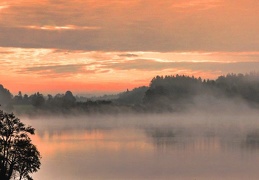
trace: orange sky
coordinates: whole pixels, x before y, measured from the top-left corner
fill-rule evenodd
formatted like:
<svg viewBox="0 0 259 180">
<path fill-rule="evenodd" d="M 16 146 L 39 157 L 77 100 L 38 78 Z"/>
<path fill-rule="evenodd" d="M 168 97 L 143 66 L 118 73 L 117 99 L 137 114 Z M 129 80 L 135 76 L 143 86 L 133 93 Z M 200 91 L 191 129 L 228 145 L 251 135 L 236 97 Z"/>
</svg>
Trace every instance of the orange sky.
<svg viewBox="0 0 259 180">
<path fill-rule="evenodd" d="M 127 0 L 123 1 L 113 0 L 70 0 L 62 2 L 58 0 L 18 0 L 14 1 L 2 0 L 0 4 L 0 82 L 14 94 L 17 94 L 20 90 L 25 93 L 33 93 L 37 91 L 44 93 L 55 93 L 70 90 L 75 93 L 112 92 L 117 92 L 143 85 L 148 85 L 153 76 L 160 75 L 183 74 L 198 76 L 205 78 L 214 78 L 221 74 L 258 71 L 259 67 L 259 15 L 259 1 L 253 0 L 165 0 L 161 1 L 149 0 Z"/>
</svg>

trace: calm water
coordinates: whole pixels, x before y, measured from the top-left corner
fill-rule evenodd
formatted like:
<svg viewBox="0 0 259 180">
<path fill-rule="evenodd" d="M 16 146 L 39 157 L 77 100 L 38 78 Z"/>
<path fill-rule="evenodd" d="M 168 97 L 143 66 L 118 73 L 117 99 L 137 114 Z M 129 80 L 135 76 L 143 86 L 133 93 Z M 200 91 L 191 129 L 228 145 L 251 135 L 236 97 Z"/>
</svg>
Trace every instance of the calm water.
<svg viewBox="0 0 259 180">
<path fill-rule="evenodd" d="M 227 115 L 221 116 L 199 115 L 192 116 L 160 115 L 141 115 L 139 116 L 109 116 L 66 118 L 40 118 L 32 120 L 27 119 L 26 123 L 32 125 L 37 129 L 37 133 L 33 138 L 33 142 L 36 144 L 42 155 L 42 166 L 39 172 L 33 175 L 34 179 L 39 180 L 73 180 L 96 179 L 186 179 L 190 180 L 211 179 L 259 179 L 259 123 L 257 119 L 257 115 L 249 117 L 242 115 L 237 115 L 233 116 Z"/>
</svg>

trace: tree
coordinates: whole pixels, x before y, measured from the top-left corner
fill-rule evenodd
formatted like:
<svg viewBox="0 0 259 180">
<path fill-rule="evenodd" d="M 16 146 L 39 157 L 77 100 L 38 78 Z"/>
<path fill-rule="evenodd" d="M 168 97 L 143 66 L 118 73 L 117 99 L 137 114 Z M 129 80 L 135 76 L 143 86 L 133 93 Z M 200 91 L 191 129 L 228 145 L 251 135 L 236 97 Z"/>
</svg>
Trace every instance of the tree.
<svg viewBox="0 0 259 180">
<path fill-rule="evenodd" d="M 12 95 L 9 90 L 3 87 L 4 86 L 0 84 L 0 103 L 3 105 L 7 105 L 11 102 L 12 98 Z"/>
<path fill-rule="evenodd" d="M 27 126 L 20 121 L 20 119 L 16 118 L 13 113 L 6 113 L 0 110 L 0 180 L 8 180 L 16 174 L 19 174 L 19 179 L 21 180 L 23 178 L 28 180 L 32 179 L 28 174 L 35 172 L 39 169 L 41 164 L 40 161 L 40 154 L 35 145 L 33 145 L 29 136 L 34 134 L 35 129 L 30 126 Z"/>
<path fill-rule="evenodd" d="M 29 97 L 30 100 L 32 105 L 36 107 L 37 108 L 42 107 L 45 102 L 44 96 L 38 92 L 34 94 Z"/>
<path fill-rule="evenodd" d="M 136 88 L 134 88 L 134 89 L 130 91 L 127 88 L 127 91 L 119 94 L 119 96 L 117 100 L 116 101 L 122 104 L 130 104 L 134 105 L 132 104 L 138 105 L 136 104 L 141 104 L 145 95 L 145 94 L 148 89 L 148 87 L 144 86 Z"/>
<path fill-rule="evenodd" d="M 22 104 L 23 102 L 23 96 L 21 91 L 20 91 L 17 93 L 19 94 L 13 97 L 13 101 L 17 104 Z"/>
<path fill-rule="evenodd" d="M 74 106 L 76 102 L 76 99 L 73 95 L 71 91 L 66 91 L 65 95 L 63 97 L 63 107 L 67 107 L 68 108 Z"/>
</svg>

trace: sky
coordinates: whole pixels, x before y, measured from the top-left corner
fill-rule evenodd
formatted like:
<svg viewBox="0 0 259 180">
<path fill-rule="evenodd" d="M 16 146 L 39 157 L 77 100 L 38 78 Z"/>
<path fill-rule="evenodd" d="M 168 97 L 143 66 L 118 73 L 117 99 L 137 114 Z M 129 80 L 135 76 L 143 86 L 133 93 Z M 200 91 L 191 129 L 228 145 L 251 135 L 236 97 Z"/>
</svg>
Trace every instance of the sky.
<svg viewBox="0 0 259 180">
<path fill-rule="evenodd" d="M 63 92 L 70 90 L 74 93 L 116 93 L 144 85 L 149 85 L 150 80 L 157 75 L 169 75 L 182 74 L 214 80 L 217 76 L 229 73 L 241 73 L 258 72 L 259 66 L 259 0 L 165 0 L 161 1 L 153 0 L 57 0 L 0 0 L 0 82 L 14 94 L 18 94 L 18 90 L 28 94 L 36 92 L 47 93 Z"/>
</svg>

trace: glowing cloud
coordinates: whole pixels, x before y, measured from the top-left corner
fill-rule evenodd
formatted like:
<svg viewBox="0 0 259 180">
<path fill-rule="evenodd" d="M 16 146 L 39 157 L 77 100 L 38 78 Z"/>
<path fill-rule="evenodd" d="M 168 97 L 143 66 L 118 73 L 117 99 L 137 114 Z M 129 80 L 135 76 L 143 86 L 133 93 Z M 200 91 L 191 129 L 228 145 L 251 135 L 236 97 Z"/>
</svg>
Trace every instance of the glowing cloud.
<svg viewBox="0 0 259 180">
<path fill-rule="evenodd" d="M 184 9 L 189 8 L 187 9 L 192 8 L 197 8 L 199 10 L 204 10 L 220 6 L 222 1 L 220 0 L 188 0 L 190 1 L 186 1 L 179 3 L 175 4 L 171 7 L 177 8 L 181 8 Z"/>
<path fill-rule="evenodd" d="M 75 92 L 98 91 L 121 91 L 144 85 L 148 85 L 151 79 L 157 75 L 170 75 L 181 74 L 199 76 L 203 78 L 214 78 L 220 75 L 228 73 L 247 73 L 259 69 L 259 52 L 169 52 L 165 53 L 157 52 L 144 52 L 140 51 L 118 52 L 84 51 L 77 51 L 57 49 L 9 48 L 0 48 L 0 79 L 2 84 L 14 93 L 20 91 L 29 93 L 37 91 L 46 92 L 62 92 L 69 89 Z"/>
<path fill-rule="evenodd" d="M 35 91 L 61 91 L 69 89 L 77 91 L 100 90 L 104 91 L 109 90 L 121 90 L 147 84 L 155 75 L 182 74 L 201 76 L 205 78 L 214 78 L 225 73 L 245 73 L 259 69 L 259 41 L 258 37 L 259 27 L 258 21 L 259 1 L 253 0 L 238 0 L 234 1 L 212 0 L 127 0 L 123 1 L 115 0 L 71 0 L 67 1 L 53 0 L 1 0 L 0 5 L 0 82 L 13 92 L 23 91 L 28 92 Z"/>
<path fill-rule="evenodd" d="M 153 0 L 127 0 L 123 1 L 113 0 L 71 0 L 62 2 L 55 0 L 50 1 L 42 0 L 20 0 L 10 1 L 10 0 L 0 5 L 2 11 L 0 18 L 0 46 L 35 48 L 45 48 L 68 49 L 92 51 L 140 51 L 169 52 L 176 51 L 180 52 L 187 51 L 225 51 L 229 52 L 246 51 L 259 51 L 259 45 L 258 34 L 259 28 L 258 19 L 259 1 L 251 0 L 238 0 L 234 1 L 212 0 L 165 0 L 161 1 Z"/>
<path fill-rule="evenodd" d="M 57 26 L 51 26 L 47 25 L 43 26 L 35 26 L 31 25 L 33 26 L 21 26 L 24 28 L 39 30 L 55 31 L 66 30 L 97 30 L 101 29 L 100 27 L 88 26 L 81 26 L 83 27 L 73 25 Z"/>
<path fill-rule="evenodd" d="M 0 11 L 9 7 L 8 5 L 0 5 Z"/>
</svg>

